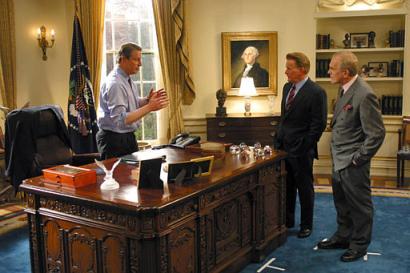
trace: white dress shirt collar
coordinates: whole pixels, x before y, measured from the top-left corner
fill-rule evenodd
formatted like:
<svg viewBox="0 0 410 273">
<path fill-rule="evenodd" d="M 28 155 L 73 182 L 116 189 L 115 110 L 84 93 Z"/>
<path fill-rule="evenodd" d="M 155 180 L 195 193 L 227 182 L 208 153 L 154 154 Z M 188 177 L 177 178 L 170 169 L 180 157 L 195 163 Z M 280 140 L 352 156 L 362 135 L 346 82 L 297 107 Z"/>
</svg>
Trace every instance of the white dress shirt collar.
<svg viewBox="0 0 410 273">
<path fill-rule="evenodd" d="M 343 90 L 343 94 L 345 94 L 347 91 L 355 81 L 357 79 L 358 75 L 357 73 L 351 80 L 342 86 Z"/>
</svg>

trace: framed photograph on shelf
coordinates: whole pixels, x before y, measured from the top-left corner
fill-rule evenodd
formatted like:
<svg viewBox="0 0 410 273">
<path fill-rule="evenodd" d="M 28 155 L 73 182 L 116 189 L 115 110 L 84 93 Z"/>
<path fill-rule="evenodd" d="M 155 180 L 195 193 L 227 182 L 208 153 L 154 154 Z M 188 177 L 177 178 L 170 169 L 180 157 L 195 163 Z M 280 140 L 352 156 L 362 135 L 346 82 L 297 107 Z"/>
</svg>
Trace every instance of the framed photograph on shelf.
<svg viewBox="0 0 410 273">
<path fill-rule="evenodd" d="M 369 46 L 369 33 L 350 33 L 351 44 L 351 48 L 368 48 Z"/>
<path fill-rule="evenodd" d="M 388 62 L 369 62 L 368 65 L 368 69 L 369 73 L 368 76 L 371 77 L 387 77 L 388 75 Z"/>
<path fill-rule="evenodd" d="M 223 88 L 229 96 L 233 96 L 237 95 L 240 87 L 241 78 L 246 76 L 253 78 L 258 95 L 277 95 L 277 32 L 222 32 L 222 68 Z"/>
</svg>

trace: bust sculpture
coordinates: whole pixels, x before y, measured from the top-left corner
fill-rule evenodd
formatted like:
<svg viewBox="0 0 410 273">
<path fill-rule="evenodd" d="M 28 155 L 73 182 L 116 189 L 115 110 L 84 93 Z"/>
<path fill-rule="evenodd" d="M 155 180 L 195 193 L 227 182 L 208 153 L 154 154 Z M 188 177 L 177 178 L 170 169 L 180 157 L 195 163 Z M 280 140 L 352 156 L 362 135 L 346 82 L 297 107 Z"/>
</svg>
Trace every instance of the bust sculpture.
<svg viewBox="0 0 410 273">
<path fill-rule="evenodd" d="M 350 42 L 350 37 L 349 33 L 346 33 L 345 36 L 345 40 L 343 40 L 344 48 L 350 48 L 350 44 L 351 40 Z"/>
<path fill-rule="evenodd" d="M 370 31 L 368 35 L 368 47 L 371 48 L 375 48 L 375 39 L 376 33 L 374 31 Z"/>
<path fill-rule="evenodd" d="M 220 89 L 216 92 L 216 96 L 218 103 L 218 107 L 216 107 L 216 116 L 226 116 L 226 107 L 223 107 L 224 104 L 227 96 L 227 92 L 224 90 Z"/>
</svg>

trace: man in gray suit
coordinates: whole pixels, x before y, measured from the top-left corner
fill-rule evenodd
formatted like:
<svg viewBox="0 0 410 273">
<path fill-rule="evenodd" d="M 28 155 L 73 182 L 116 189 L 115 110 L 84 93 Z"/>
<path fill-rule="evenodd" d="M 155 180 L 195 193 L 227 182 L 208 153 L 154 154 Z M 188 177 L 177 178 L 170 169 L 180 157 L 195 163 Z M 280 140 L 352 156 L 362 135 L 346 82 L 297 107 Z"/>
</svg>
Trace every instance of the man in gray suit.
<svg viewBox="0 0 410 273">
<path fill-rule="evenodd" d="M 333 196 L 337 214 L 337 230 L 330 239 L 318 243 L 318 249 L 348 249 L 341 257 L 342 261 L 347 262 L 354 261 L 365 255 L 371 240 L 373 217 L 373 207 L 371 198 L 370 179 L 370 160 L 374 156 L 384 140 L 385 130 L 377 98 L 370 87 L 362 78 L 358 77 L 358 59 L 353 53 L 346 51 L 334 53 L 329 66 L 329 71 L 331 82 L 340 84 L 339 98 L 336 103 L 333 118 L 331 122 L 332 133 L 331 152 L 333 161 L 332 180 Z"/>
</svg>

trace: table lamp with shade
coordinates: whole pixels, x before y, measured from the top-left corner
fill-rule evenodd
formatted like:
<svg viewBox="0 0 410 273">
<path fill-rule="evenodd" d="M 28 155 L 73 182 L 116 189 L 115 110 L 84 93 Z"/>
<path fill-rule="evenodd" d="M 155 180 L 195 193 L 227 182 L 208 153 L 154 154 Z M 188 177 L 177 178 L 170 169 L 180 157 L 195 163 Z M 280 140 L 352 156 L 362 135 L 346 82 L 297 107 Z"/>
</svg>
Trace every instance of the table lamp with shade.
<svg viewBox="0 0 410 273">
<path fill-rule="evenodd" d="M 257 95 L 256 90 L 253 79 L 252 77 L 242 77 L 238 96 L 243 96 L 245 99 L 245 111 L 244 115 L 246 116 L 250 116 L 251 114 L 250 110 L 251 108 L 251 96 L 255 96 Z"/>
</svg>

